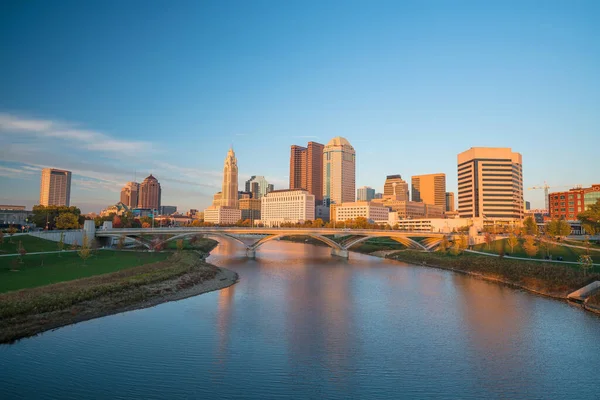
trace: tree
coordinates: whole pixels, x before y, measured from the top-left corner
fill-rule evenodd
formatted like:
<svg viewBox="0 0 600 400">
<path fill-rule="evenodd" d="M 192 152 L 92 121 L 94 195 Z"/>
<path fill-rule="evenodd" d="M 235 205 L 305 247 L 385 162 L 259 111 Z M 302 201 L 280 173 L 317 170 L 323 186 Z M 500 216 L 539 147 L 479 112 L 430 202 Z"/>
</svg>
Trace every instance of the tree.
<svg viewBox="0 0 600 400">
<path fill-rule="evenodd" d="M 600 232 L 600 199 L 598 199 L 595 204 L 589 205 L 587 210 L 577 215 L 578 218 L 581 222 L 582 226 L 590 236 Z"/>
<path fill-rule="evenodd" d="M 319 218 L 318 218 L 313 221 L 312 226 L 314 228 L 322 228 L 324 225 L 324 223 L 323 219 Z"/>
<path fill-rule="evenodd" d="M 561 237 L 565 237 L 571 234 L 571 229 L 572 231 L 570 224 L 566 221 L 562 219 L 558 221 L 558 234 L 557 236 Z"/>
<path fill-rule="evenodd" d="M 496 247 L 499 258 L 504 258 L 505 253 L 504 248 L 504 243 L 502 240 L 498 240 L 496 243 Z"/>
<path fill-rule="evenodd" d="M 446 235 L 444 235 L 441 240 L 438 248 L 440 252 L 447 252 L 448 249 L 450 245 L 450 243 Z"/>
<path fill-rule="evenodd" d="M 163 238 L 157 237 L 151 241 L 151 249 L 156 252 L 158 252 L 162 251 L 164 244 Z"/>
<path fill-rule="evenodd" d="M 78 252 L 78 254 L 83 261 L 83 266 L 87 265 L 86 264 L 86 261 L 92 254 L 89 243 L 87 239 L 87 235 L 84 233 L 83 237 L 82 244 Z"/>
<path fill-rule="evenodd" d="M 65 212 L 58 215 L 55 219 L 55 227 L 58 229 L 79 229 L 80 225 L 79 226 L 78 216 L 74 214 L 69 212 Z"/>
<path fill-rule="evenodd" d="M 492 242 L 493 244 L 494 239 L 493 235 L 489 232 L 486 232 L 484 236 L 484 240 L 487 246 L 488 250 L 490 249 Z"/>
<path fill-rule="evenodd" d="M 59 241 L 57 243 L 57 247 L 59 251 L 58 257 L 61 257 L 61 253 L 64 249 L 65 244 L 64 239 L 64 234 L 65 233 L 61 232 Z"/>
<path fill-rule="evenodd" d="M 584 241 L 584 246 L 586 249 L 586 254 L 589 255 L 590 251 L 591 244 L 589 239 L 589 235 L 586 235 Z"/>
<path fill-rule="evenodd" d="M 456 237 L 450 250 L 450 251 L 452 255 L 457 256 L 461 254 L 462 252 L 460 241 Z"/>
<path fill-rule="evenodd" d="M 534 257 L 538 252 L 538 248 L 535 243 L 535 240 L 533 236 L 527 236 L 527 237 L 523 246 L 524 249 L 526 253 L 529 257 L 530 258 Z"/>
<path fill-rule="evenodd" d="M 592 268 L 593 266 L 593 262 L 592 258 L 588 255 L 581 255 L 579 258 L 579 264 L 582 269 L 584 272 L 584 276 L 587 276 L 587 270 Z"/>
<path fill-rule="evenodd" d="M 143 222 L 142 224 L 142 228 L 150 228 L 151 226 L 151 224 L 147 222 Z"/>
<path fill-rule="evenodd" d="M 117 244 L 117 248 L 118 250 L 122 250 L 124 246 L 126 238 L 126 236 L 125 235 L 121 235 L 118 240 Z"/>
<path fill-rule="evenodd" d="M 546 233 L 550 236 L 561 237 L 568 236 L 571 232 L 571 227 L 569 223 L 562 219 L 555 219 L 548 222 L 545 229 Z"/>
<path fill-rule="evenodd" d="M 45 206 L 37 205 L 32 208 L 32 221 L 39 227 L 46 227 L 50 230 L 55 228 L 55 222 L 57 217 L 61 214 L 66 213 L 70 213 L 75 215 L 79 224 L 79 219 L 81 212 L 79 208 L 73 206 L 69 207 L 65 206 Z"/>
<path fill-rule="evenodd" d="M 541 253 L 546 257 L 550 256 L 549 255 L 549 251 L 550 245 L 549 247 L 549 242 L 543 239 L 545 238 L 541 237 L 538 240 L 538 247 Z"/>
<path fill-rule="evenodd" d="M 512 232 L 511 232 L 508 237 L 507 241 L 511 249 L 511 253 L 514 253 L 514 247 L 519 244 L 519 240 L 516 234 Z"/>
<path fill-rule="evenodd" d="M 459 239 L 458 241 L 461 252 L 467 249 L 469 244 L 468 238 L 467 235 L 463 234 L 461 234 L 459 235 Z"/>
<path fill-rule="evenodd" d="M 178 239 L 176 242 L 177 251 L 180 252 L 184 249 L 184 240 L 182 239 Z"/>
<path fill-rule="evenodd" d="M 19 263 L 22 264 L 23 264 L 23 257 L 27 254 L 26 250 L 22 244 L 22 243 L 20 240 L 18 243 L 17 251 L 19 255 Z"/>
<path fill-rule="evenodd" d="M 14 243 L 12 239 L 14 234 L 17 233 L 17 229 L 12 225 L 8 228 L 7 232 L 9 236 L 9 243 Z"/>
<path fill-rule="evenodd" d="M 530 216 L 526 218 L 525 219 L 523 223 L 523 228 L 525 232 L 526 235 L 537 235 L 539 231 L 537 224 L 534 219 L 534 218 Z"/>
<path fill-rule="evenodd" d="M 3 231 L 0 230 L 0 245 L 4 243 L 4 235 Z"/>
<path fill-rule="evenodd" d="M 116 214 L 113 218 L 112 223 L 113 221 L 113 228 L 122 228 L 123 226 L 121 217 L 117 215 Z"/>
</svg>

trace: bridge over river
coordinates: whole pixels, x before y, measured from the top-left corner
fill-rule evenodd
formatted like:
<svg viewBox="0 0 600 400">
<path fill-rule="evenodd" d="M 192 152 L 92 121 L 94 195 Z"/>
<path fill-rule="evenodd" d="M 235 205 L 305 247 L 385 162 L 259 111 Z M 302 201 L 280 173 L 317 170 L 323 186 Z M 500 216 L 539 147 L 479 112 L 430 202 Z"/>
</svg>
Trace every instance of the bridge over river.
<svg viewBox="0 0 600 400">
<path fill-rule="evenodd" d="M 352 246 L 372 238 L 383 237 L 392 239 L 408 247 L 425 251 L 430 251 L 438 245 L 444 236 L 453 236 L 449 234 L 382 230 L 346 229 L 318 228 L 255 228 L 233 227 L 183 227 L 179 228 L 121 228 L 103 229 L 87 233 L 99 238 L 117 238 L 123 235 L 136 241 L 145 247 L 151 248 L 146 238 L 154 236 L 161 237 L 167 237 L 164 243 L 195 235 L 212 238 L 218 241 L 224 239 L 237 241 L 246 247 L 247 257 L 254 258 L 258 249 L 265 243 L 287 236 L 295 236 L 299 235 L 308 236 L 327 244 L 331 248 L 332 255 L 348 258 L 348 251 Z M 345 237 L 341 242 L 331 240 L 333 235 Z M 250 245 L 248 240 L 254 240 Z"/>
</svg>

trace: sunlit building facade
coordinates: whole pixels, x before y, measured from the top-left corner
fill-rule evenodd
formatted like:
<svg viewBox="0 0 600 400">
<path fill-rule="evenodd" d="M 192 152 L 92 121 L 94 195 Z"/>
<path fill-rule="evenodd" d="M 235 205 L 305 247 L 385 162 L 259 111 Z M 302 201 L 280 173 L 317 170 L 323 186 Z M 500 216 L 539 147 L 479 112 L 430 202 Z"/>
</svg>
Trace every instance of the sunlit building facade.
<svg viewBox="0 0 600 400">
<path fill-rule="evenodd" d="M 494 148 L 474 147 L 458 155 L 458 210 L 460 218 L 481 218 L 501 220 L 521 220 L 524 216 L 523 180 L 522 155 L 513 151 L 509 148 Z"/>
<path fill-rule="evenodd" d="M 71 175 L 71 171 L 49 168 L 44 168 L 41 173 L 40 194 L 40 205 L 47 206 L 70 206 Z"/>
<path fill-rule="evenodd" d="M 355 182 L 356 156 L 355 151 L 351 144 L 344 137 L 334 137 L 323 149 L 323 205 L 336 204 L 355 201 Z"/>
<path fill-rule="evenodd" d="M 161 207 L 161 186 L 157 179 L 151 174 L 141 183 L 139 189 L 138 208 L 142 208 L 146 209 L 157 210 Z"/>
<path fill-rule="evenodd" d="M 419 175 L 411 177 L 412 192 L 411 197 L 412 201 L 441 206 L 446 208 L 446 177 L 444 173 L 437 173 L 433 174 Z"/>
<path fill-rule="evenodd" d="M 315 218 L 315 196 L 307 192 L 309 191 L 302 189 L 291 189 L 287 190 L 276 190 L 261 198 L 261 221 L 265 226 L 270 227 L 279 226 L 283 223 L 297 223 L 307 221 L 313 221 Z"/>
<path fill-rule="evenodd" d="M 140 184 L 137 182 L 129 182 L 121 189 L 120 196 L 120 202 L 124 204 L 130 208 L 136 208 L 138 205 L 138 201 Z"/>
</svg>

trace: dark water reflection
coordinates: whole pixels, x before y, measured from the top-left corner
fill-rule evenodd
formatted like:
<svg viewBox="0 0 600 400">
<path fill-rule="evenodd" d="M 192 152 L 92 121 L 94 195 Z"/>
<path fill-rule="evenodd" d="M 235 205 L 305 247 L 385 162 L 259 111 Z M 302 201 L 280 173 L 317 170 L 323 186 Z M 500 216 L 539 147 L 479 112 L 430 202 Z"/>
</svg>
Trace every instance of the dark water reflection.
<svg viewBox="0 0 600 400">
<path fill-rule="evenodd" d="M 233 287 L 193 298 L 74 325 L 0 348 L 0 390 L 3 398 L 349 398 L 568 398 L 598 399 L 600 359 L 600 319 L 570 305 L 445 271 L 408 266 L 354 253 L 349 261 L 330 257 L 328 248 L 274 241 L 261 248 L 257 260 L 249 260 L 235 243 L 224 243 L 218 247 L 209 261 L 237 271 L 242 279 Z"/>
</svg>

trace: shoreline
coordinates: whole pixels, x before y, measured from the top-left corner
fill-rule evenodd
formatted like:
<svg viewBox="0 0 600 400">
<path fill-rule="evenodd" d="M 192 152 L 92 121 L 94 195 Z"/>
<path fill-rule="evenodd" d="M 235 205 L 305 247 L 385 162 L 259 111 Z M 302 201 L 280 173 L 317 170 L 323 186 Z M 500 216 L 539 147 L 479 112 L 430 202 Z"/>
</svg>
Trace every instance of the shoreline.
<svg viewBox="0 0 600 400">
<path fill-rule="evenodd" d="M 377 257 L 419 266 L 451 271 L 457 273 L 468 275 L 475 278 L 504 285 L 529 292 L 533 294 L 542 296 L 566 302 L 566 303 L 574 305 L 579 305 L 582 309 L 600 316 L 600 307 L 592 305 L 588 305 L 586 301 L 579 303 L 568 299 L 566 295 L 559 294 L 548 291 L 540 290 L 521 284 L 497 277 L 486 275 L 485 273 L 469 271 L 453 267 L 436 264 L 432 264 L 425 262 L 420 262 L 412 260 L 404 260 L 400 258 L 391 258 L 392 255 L 401 256 L 402 251 L 389 251 L 378 251 L 368 254 Z"/>
<path fill-rule="evenodd" d="M 164 303 L 181 300 L 225 288 L 231 286 L 239 281 L 239 276 L 236 272 L 207 263 L 200 258 L 195 257 L 190 270 L 182 274 L 166 279 L 129 288 L 113 293 L 108 292 L 92 298 L 50 311 L 17 315 L 4 319 L 0 319 L 0 344 L 10 344 L 22 339 L 34 336 L 66 326 L 98 318 L 156 306 Z M 43 299 L 50 286 L 61 289 L 76 282 L 63 282 L 53 285 L 48 285 L 37 289 L 41 292 L 36 296 Z M 26 289 L 22 291 L 10 292 L 0 297 L 0 301 L 5 297 L 14 297 L 18 301 L 26 297 L 27 291 L 32 289 Z M 83 290 L 92 291 L 101 289 L 101 285 L 84 285 Z M 103 276 L 90 277 L 96 280 L 109 277 Z M 171 260 L 177 262 L 189 261 L 180 259 Z M 84 281 L 91 278 L 85 278 L 78 281 Z M 146 273 L 147 267 L 141 272 Z"/>
</svg>

